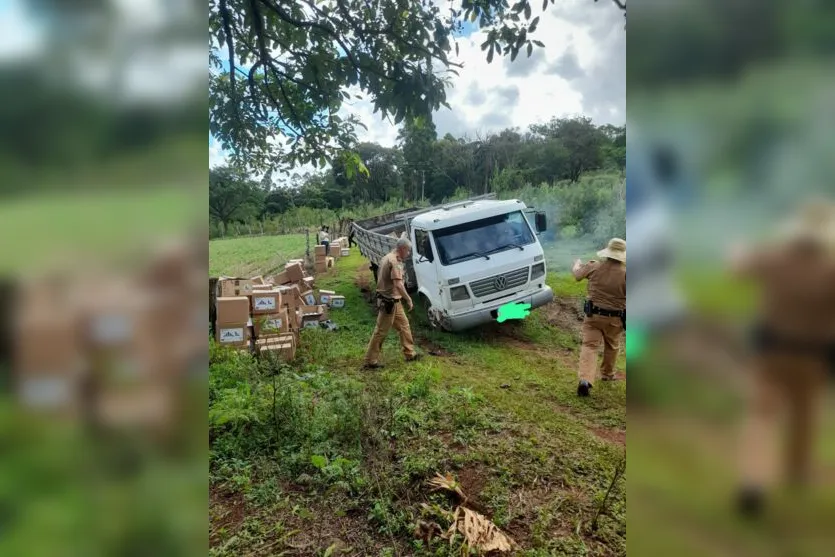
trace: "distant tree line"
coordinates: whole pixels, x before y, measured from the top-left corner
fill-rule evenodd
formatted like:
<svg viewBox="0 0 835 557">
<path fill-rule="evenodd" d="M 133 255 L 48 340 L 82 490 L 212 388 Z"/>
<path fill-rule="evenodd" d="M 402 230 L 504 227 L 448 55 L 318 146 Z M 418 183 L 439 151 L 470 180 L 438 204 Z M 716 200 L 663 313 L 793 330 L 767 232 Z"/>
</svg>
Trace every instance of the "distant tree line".
<svg viewBox="0 0 835 557">
<path fill-rule="evenodd" d="M 243 171 L 228 164 L 210 170 L 210 217 L 225 228 L 231 223 L 267 219 L 299 207 L 337 210 L 363 204 L 381 204 L 399 200 L 406 202 L 439 202 L 457 195 L 507 191 L 530 185 L 551 184 L 558 181 L 577 183 L 585 172 L 607 170 L 622 173 L 625 167 L 626 153 L 626 127 L 609 125 L 596 126 L 588 117 L 555 118 L 547 123 L 532 125 L 525 133 L 511 128 L 485 137 L 456 138 L 449 134 L 439 139 L 432 120 L 414 119 L 406 122 L 399 132 L 397 146 L 389 148 L 373 143 L 360 143 L 354 150 L 362 163 L 358 172 L 349 156 L 337 158 L 330 169 L 308 174 L 297 179 L 288 187 L 275 187 L 270 172 L 259 182 Z"/>
</svg>

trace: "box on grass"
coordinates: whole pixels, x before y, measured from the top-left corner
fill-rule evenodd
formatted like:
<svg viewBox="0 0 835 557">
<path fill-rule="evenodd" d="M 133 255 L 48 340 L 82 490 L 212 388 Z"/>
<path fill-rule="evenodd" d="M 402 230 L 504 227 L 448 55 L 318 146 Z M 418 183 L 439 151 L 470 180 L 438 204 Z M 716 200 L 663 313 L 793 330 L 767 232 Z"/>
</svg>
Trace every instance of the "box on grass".
<svg viewBox="0 0 835 557">
<path fill-rule="evenodd" d="M 304 271 L 303 262 L 293 261 L 295 262 L 288 262 L 285 266 L 285 271 L 290 283 L 298 283 L 304 279 Z"/>
<path fill-rule="evenodd" d="M 290 327 L 289 314 L 287 308 L 274 314 L 253 316 L 253 321 L 255 336 L 258 340 L 267 336 L 273 336 L 289 332 Z"/>
<path fill-rule="evenodd" d="M 220 297 L 216 299 L 217 316 L 216 320 L 218 324 L 225 324 L 246 323 L 249 317 L 250 307 L 249 297 L 245 296 L 238 296 L 234 297 Z"/>
<path fill-rule="evenodd" d="M 335 308 L 341 308 L 345 307 L 345 300 L 344 296 L 340 295 L 334 295 L 330 297 L 330 301 L 329 306 Z"/>
<path fill-rule="evenodd" d="M 226 277 L 220 277 L 218 280 L 218 291 L 219 297 L 229 297 L 244 296 L 252 293 L 253 288 L 253 284 L 250 279 L 246 279 Z"/>
<path fill-rule="evenodd" d="M 254 292 L 252 296 L 252 311 L 253 315 L 264 314 L 270 314 L 278 312 L 281 308 L 282 304 L 282 297 L 281 292 L 277 290 L 261 292 Z"/>
<path fill-rule="evenodd" d="M 332 296 L 335 296 L 336 292 L 328 290 L 319 290 L 319 303 L 323 305 L 329 305 Z M 314 304 L 309 304 L 312 305 Z"/>
<path fill-rule="evenodd" d="M 316 304 L 316 296 L 312 290 L 306 290 L 302 295 L 302 299 L 305 303 L 307 305 L 311 306 Z"/>
<path fill-rule="evenodd" d="M 242 347 L 248 346 L 251 337 L 250 328 L 247 321 L 242 323 L 228 323 L 222 324 L 218 323 L 216 327 L 216 341 L 223 346 Z"/>
</svg>

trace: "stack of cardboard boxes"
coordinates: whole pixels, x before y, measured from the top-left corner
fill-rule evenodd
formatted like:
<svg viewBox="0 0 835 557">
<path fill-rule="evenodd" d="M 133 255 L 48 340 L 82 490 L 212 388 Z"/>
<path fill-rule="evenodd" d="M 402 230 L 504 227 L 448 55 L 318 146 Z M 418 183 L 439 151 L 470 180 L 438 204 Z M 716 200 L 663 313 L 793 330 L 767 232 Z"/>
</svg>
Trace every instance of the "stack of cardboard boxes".
<svg viewBox="0 0 835 557">
<path fill-rule="evenodd" d="M 333 267 L 336 260 L 342 257 L 348 256 L 351 252 L 348 248 L 348 240 L 344 237 L 340 237 L 329 244 L 327 251 L 323 244 L 315 246 L 315 260 L 314 267 L 316 273 L 322 273 L 327 272 L 327 269 Z"/>
<path fill-rule="evenodd" d="M 346 257 L 350 255 L 349 243 L 347 237 L 341 237 L 336 240 L 340 247 L 340 252 L 339 256 Z"/>
<path fill-rule="evenodd" d="M 222 345 L 262 353 L 266 351 L 276 353 L 283 359 L 292 360 L 299 345 L 301 328 L 319 328 L 321 322 L 327 321 L 330 308 L 341 308 L 345 306 L 345 299 L 332 290 L 315 290 L 314 277 L 306 276 L 302 260 L 292 260 L 286 264 L 283 271 L 271 279 L 259 276 L 249 279 L 222 277 L 218 282 L 216 341 Z"/>
<path fill-rule="evenodd" d="M 221 345 L 247 350 L 254 350 L 258 353 L 271 352 L 288 361 L 294 358 L 300 339 L 300 330 L 304 328 L 318 328 L 321 322 L 328 320 L 328 307 L 344 307 L 344 298 L 326 290 L 315 291 L 314 278 L 306 275 L 303 260 L 290 260 L 283 271 L 271 279 L 259 276 L 249 279 L 224 277 L 218 280 L 216 339 Z"/>
<path fill-rule="evenodd" d="M 332 266 L 329 260 L 331 259 L 328 255 L 327 251 L 324 245 L 320 244 L 314 247 L 314 269 L 317 274 L 321 274 L 326 272 L 328 268 Z"/>
</svg>

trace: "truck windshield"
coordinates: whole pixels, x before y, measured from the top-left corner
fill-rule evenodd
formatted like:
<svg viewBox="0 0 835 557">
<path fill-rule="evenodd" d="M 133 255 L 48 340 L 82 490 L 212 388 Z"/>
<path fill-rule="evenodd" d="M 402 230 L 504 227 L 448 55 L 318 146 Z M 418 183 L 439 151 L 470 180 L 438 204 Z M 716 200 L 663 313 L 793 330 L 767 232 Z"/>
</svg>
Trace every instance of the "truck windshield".
<svg viewBox="0 0 835 557">
<path fill-rule="evenodd" d="M 510 213 L 487 218 L 433 231 L 441 263 L 445 266 L 457 263 L 510 249 L 516 249 L 535 242 L 535 237 L 521 211 Z"/>
</svg>

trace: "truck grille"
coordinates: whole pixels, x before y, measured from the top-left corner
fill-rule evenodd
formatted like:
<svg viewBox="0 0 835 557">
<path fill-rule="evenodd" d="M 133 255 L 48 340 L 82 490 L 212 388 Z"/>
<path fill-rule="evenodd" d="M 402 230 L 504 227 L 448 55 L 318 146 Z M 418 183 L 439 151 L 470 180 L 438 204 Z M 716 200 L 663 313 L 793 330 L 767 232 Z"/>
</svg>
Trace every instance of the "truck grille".
<svg viewBox="0 0 835 557">
<path fill-rule="evenodd" d="M 478 298 L 487 296 L 521 286 L 528 282 L 529 272 L 529 268 L 526 267 L 470 283 L 470 287 L 474 296 Z"/>
</svg>

